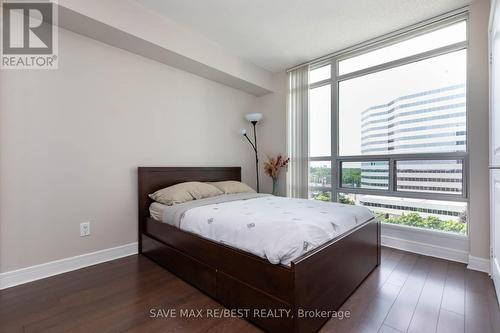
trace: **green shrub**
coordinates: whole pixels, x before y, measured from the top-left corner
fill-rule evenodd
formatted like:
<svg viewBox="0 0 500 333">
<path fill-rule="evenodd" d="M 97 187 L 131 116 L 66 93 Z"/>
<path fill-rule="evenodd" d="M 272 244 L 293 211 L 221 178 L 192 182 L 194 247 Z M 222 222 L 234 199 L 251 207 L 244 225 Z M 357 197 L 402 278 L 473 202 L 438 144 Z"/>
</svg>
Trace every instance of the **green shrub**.
<svg viewBox="0 0 500 333">
<path fill-rule="evenodd" d="M 331 201 L 331 197 L 329 192 L 322 192 L 320 193 L 314 197 L 314 200 L 327 201 Z"/>
<path fill-rule="evenodd" d="M 354 200 L 350 199 L 348 196 L 341 194 L 339 194 L 338 197 L 338 202 L 343 204 L 354 205 L 356 205 L 355 204 Z"/>
<path fill-rule="evenodd" d="M 443 220 L 433 216 L 423 217 L 416 213 L 410 213 L 408 214 L 404 214 L 400 216 L 394 217 L 390 217 L 383 219 L 383 222 L 410 226 L 428 229 L 431 229 L 466 234 L 467 230 L 467 224 L 465 223 L 453 221 Z"/>
</svg>

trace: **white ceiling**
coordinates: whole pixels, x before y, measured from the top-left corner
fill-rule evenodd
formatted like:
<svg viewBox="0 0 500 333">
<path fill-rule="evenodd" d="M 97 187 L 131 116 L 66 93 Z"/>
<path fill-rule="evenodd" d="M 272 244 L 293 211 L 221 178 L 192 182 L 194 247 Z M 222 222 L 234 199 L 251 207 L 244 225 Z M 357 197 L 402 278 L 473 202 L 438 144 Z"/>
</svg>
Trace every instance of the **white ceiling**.
<svg viewBox="0 0 500 333">
<path fill-rule="evenodd" d="M 217 43 L 230 52 L 272 72 L 277 72 L 301 63 L 418 22 L 460 7 L 469 4 L 471 0 L 136 0 L 148 8 L 161 14 L 183 26 L 200 34 Z"/>
</svg>

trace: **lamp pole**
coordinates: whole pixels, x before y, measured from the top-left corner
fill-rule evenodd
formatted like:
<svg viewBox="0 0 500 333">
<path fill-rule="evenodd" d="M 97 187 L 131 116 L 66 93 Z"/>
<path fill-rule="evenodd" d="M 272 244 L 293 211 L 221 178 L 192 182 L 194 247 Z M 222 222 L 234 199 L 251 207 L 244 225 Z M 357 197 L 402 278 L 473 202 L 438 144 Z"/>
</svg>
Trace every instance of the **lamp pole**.
<svg viewBox="0 0 500 333">
<path fill-rule="evenodd" d="M 255 154 L 256 172 L 257 189 L 257 193 L 260 193 L 259 186 L 259 174 L 258 159 L 257 140 L 256 131 L 256 127 L 257 121 L 252 121 L 253 128 L 254 134 L 254 146 Z"/>
<path fill-rule="evenodd" d="M 255 154 L 256 175 L 256 179 L 257 183 L 256 189 L 259 194 L 260 190 L 259 177 L 258 154 L 257 144 L 256 127 L 257 123 L 262 119 L 262 113 L 250 113 L 245 115 L 246 120 L 250 122 L 253 126 L 254 142 L 252 142 L 246 133 L 246 129 L 242 129 L 241 128 L 240 133 L 245 136 L 245 137 L 251 145 L 254 150 Z"/>
<path fill-rule="evenodd" d="M 254 138 L 254 142 L 252 142 L 248 136 L 245 131 L 242 130 L 243 135 L 248 141 L 252 147 L 255 153 L 256 174 L 257 188 L 257 193 L 259 193 L 260 192 L 259 179 L 258 157 L 257 141 L 256 132 L 256 127 L 257 121 L 251 121 L 251 122 L 253 126 Z"/>
</svg>

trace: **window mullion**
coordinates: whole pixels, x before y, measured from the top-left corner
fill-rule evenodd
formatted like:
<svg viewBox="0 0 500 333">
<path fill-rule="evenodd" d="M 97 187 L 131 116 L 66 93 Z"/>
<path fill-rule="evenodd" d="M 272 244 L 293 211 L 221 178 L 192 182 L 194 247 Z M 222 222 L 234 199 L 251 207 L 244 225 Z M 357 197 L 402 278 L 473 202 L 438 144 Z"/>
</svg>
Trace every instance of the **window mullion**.
<svg viewBox="0 0 500 333">
<path fill-rule="evenodd" d="M 332 79 L 327 79 L 313 83 L 309 85 L 309 89 L 313 89 L 321 87 L 326 85 L 331 84 Z"/>
<path fill-rule="evenodd" d="M 396 192 L 397 181 L 396 178 L 396 168 L 395 170 L 396 165 L 395 160 L 392 158 L 390 158 L 389 161 L 389 186 L 389 191 L 393 193 Z"/>
<path fill-rule="evenodd" d="M 466 49 L 468 45 L 468 41 L 464 41 L 432 50 L 413 55 L 403 58 L 395 60 L 385 63 L 366 68 L 339 76 L 339 81 L 347 80 L 373 73 L 405 65 L 427 59 L 441 55 L 461 50 Z"/>
<path fill-rule="evenodd" d="M 339 155 L 338 146 L 339 148 L 338 141 L 339 136 L 338 125 L 338 80 L 337 76 L 338 68 L 338 63 L 336 59 L 332 59 L 331 68 L 331 76 L 332 80 L 331 89 L 331 132 L 331 144 L 332 160 L 331 164 L 332 168 L 332 196 L 331 200 L 337 203 L 338 199 L 338 193 L 336 189 L 340 186 L 340 179 L 341 175 L 338 160 L 338 153 Z"/>
</svg>

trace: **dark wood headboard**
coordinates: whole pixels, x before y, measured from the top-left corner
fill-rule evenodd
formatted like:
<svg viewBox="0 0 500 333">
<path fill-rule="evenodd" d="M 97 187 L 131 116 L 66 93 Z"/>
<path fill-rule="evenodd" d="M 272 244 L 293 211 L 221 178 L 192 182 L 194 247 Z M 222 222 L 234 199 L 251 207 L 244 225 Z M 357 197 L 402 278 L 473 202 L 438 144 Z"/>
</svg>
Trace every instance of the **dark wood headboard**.
<svg viewBox="0 0 500 333">
<path fill-rule="evenodd" d="M 231 180 L 241 181 L 241 167 L 138 167 L 138 200 L 139 208 L 138 212 L 139 252 L 141 249 L 141 236 L 147 217 L 149 217 L 149 207 L 152 201 L 147 195 L 160 189 L 183 182 L 192 181 L 198 181 L 205 182 Z"/>
</svg>

